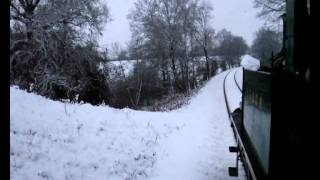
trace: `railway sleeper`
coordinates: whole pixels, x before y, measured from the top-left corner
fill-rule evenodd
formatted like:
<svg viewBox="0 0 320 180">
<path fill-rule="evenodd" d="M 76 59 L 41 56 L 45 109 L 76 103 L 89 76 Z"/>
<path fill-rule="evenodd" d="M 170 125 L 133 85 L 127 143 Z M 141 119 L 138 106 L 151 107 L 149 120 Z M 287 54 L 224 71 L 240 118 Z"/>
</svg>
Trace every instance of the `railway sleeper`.
<svg viewBox="0 0 320 180">
<path fill-rule="evenodd" d="M 239 162 L 240 158 L 241 160 L 241 151 L 239 147 L 239 143 L 237 146 L 229 146 L 229 151 L 233 153 L 237 153 L 236 156 L 236 163 L 235 167 L 228 167 L 228 170 L 229 176 L 237 177 L 238 176 Z"/>
<path fill-rule="evenodd" d="M 228 170 L 229 176 L 236 177 L 238 176 L 238 167 L 229 167 Z"/>
<path fill-rule="evenodd" d="M 236 160 L 236 166 L 232 167 L 228 167 L 228 170 L 229 176 L 237 177 L 238 175 L 239 165 L 240 155 L 241 154 L 237 153 Z"/>
<path fill-rule="evenodd" d="M 229 152 L 235 153 L 238 152 L 239 149 L 238 146 L 229 146 Z"/>
</svg>

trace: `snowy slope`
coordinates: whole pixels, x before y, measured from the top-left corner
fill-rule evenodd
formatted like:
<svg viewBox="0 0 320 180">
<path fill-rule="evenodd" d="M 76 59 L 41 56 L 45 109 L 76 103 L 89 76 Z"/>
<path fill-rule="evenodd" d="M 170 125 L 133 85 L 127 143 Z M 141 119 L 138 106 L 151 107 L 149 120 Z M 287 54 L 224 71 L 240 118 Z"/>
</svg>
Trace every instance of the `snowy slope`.
<svg viewBox="0 0 320 180">
<path fill-rule="evenodd" d="M 210 80 L 191 101 L 189 105 L 177 110 L 168 112 L 147 112 L 128 109 L 116 109 L 105 106 L 92 106 L 88 104 L 66 104 L 49 100 L 37 95 L 32 94 L 10 87 L 10 175 L 12 179 L 25 180 L 32 179 L 92 179 L 96 180 L 103 179 L 113 180 L 136 179 L 151 179 L 155 180 L 174 179 L 178 180 L 235 179 L 245 179 L 244 171 L 240 168 L 240 176 L 236 178 L 228 176 L 227 168 L 235 163 L 235 155 L 228 152 L 228 146 L 235 144 L 224 102 L 222 89 L 223 79 L 227 72 L 223 72 Z"/>
</svg>

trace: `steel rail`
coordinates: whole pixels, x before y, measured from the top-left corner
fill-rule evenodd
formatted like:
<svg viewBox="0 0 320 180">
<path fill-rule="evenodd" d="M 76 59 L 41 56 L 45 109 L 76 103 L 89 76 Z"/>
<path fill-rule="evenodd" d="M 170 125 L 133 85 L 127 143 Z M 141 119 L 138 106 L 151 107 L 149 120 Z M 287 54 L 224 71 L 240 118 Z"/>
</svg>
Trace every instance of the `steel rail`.
<svg viewBox="0 0 320 180">
<path fill-rule="evenodd" d="M 231 72 L 231 70 L 229 70 L 229 71 L 225 77 L 223 83 L 223 88 L 224 94 L 226 105 L 226 107 L 228 112 L 229 120 L 231 116 L 231 114 L 229 104 L 227 100 L 226 89 L 226 84 L 225 86 L 226 82 L 226 79 Z"/>
<path fill-rule="evenodd" d="M 241 93 L 242 93 L 242 89 L 241 89 L 239 84 L 238 83 L 236 79 L 236 74 L 239 70 L 239 69 L 235 71 L 234 76 L 234 80 L 236 85 Z"/>
</svg>

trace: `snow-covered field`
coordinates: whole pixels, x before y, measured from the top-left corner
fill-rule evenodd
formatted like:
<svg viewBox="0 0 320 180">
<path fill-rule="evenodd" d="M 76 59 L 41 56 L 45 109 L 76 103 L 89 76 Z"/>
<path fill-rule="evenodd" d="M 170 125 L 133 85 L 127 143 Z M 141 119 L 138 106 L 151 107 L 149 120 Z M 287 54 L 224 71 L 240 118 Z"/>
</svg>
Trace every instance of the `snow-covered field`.
<svg viewBox="0 0 320 180">
<path fill-rule="evenodd" d="M 225 105 L 222 86 L 227 70 L 214 77 L 191 99 L 190 104 L 176 110 L 168 112 L 153 112 L 137 111 L 129 109 L 116 109 L 106 106 L 92 106 L 88 104 L 71 104 L 58 102 L 46 99 L 43 97 L 20 90 L 15 87 L 10 87 L 10 173 L 11 179 L 23 180 L 46 179 L 65 180 L 92 179 L 97 180 L 101 179 L 114 180 L 144 179 L 157 180 L 207 180 L 246 179 L 245 174 L 241 165 L 238 178 L 228 176 L 228 166 L 234 166 L 236 155 L 228 152 L 228 146 L 235 144 Z M 238 88 L 230 82 L 229 88 Z"/>
</svg>

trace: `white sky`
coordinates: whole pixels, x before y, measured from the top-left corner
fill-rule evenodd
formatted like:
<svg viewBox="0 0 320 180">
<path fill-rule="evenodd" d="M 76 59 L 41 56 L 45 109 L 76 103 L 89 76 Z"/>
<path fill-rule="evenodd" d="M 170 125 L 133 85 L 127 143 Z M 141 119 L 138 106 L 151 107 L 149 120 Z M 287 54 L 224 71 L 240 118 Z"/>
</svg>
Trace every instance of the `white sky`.
<svg viewBox="0 0 320 180">
<path fill-rule="evenodd" d="M 263 25 L 263 21 L 256 17 L 258 10 L 253 7 L 253 0 L 210 0 L 214 8 L 213 13 L 213 28 L 217 31 L 222 30 L 220 29 L 225 28 L 230 31 L 234 34 L 243 37 L 247 42 L 250 46 L 254 38 L 255 32 Z M 109 47 L 112 42 L 118 42 L 124 47 L 129 40 L 130 40 L 131 34 L 129 26 L 129 22 L 127 19 L 127 15 L 130 9 L 134 7 L 134 2 L 137 0 L 105 0 L 109 8 L 113 21 L 109 22 L 106 26 L 103 32 L 103 36 L 99 40 L 100 45 L 104 47 Z"/>
</svg>

